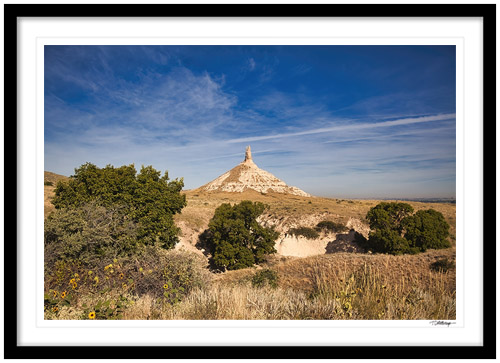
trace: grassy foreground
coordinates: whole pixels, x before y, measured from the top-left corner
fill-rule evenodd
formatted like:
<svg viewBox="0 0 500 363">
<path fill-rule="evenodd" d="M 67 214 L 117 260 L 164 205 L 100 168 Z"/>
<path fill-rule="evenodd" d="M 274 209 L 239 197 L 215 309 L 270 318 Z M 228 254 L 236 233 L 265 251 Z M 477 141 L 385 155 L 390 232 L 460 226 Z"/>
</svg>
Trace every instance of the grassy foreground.
<svg viewBox="0 0 500 363">
<path fill-rule="evenodd" d="M 170 262 L 170 270 L 154 267 L 157 261 L 144 262 L 144 267 L 122 265 L 118 262 L 104 266 L 101 271 L 56 272 L 53 279 L 46 279 L 45 319 L 112 319 L 141 320 L 159 319 L 194 320 L 255 320 L 284 320 L 288 319 L 305 320 L 313 319 L 320 320 L 371 320 L 375 319 L 386 320 L 452 320 L 456 318 L 455 287 L 455 270 L 437 271 L 430 268 L 432 263 L 444 258 L 453 258 L 453 248 L 445 251 L 429 251 L 417 256 L 405 256 L 338 254 L 301 258 L 274 258 L 265 267 L 277 272 L 279 285 L 274 288 L 268 284 L 256 287 L 252 282 L 252 277 L 262 269 L 251 268 L 218 274 L 208 273 L 200 257 L 188 252 L 170 251 L 165 254 Z M 55 286 L 58 278 L 62 284 Z"/>
<path fill-rule="evenodd" d="M 303 258 L 272 256 L 263 266 L 216 274 L 208 270 L 208 260 L 194 247 L 199 235 L 205 230 L 216 207 L 223 203 L 236 203 L 246 199 L 263 202 L 271 206 L 263 220 L 271 221 L 280 231 L 287 231 L 290 227 L 303 226 L 313 227 L 321 220 L 332 220 L 345 223 L 351 217 L 363 222 L 368 210 L 379 202 L 373 201 L 311 198 L 252 192 L 207 194 L 195 190 L 186 192 L 188 204 L 176 218 L 176 224 L 182 228 L 181 242 L 193 252 L 179 250 L 163 251 L 152 249 L 126 259 L 103 260 L 100 265 L 90 269 L 75 261 L 64 261 L 45 271 L 44 288 L 44 319 L 137 320 L 163 319 L 174 320 L 282 320 L 286 319 L 347 320 L 452 320 L 456 318 L 456 295 L 455 247 L 443 250 L 432 250 L 416 255 L 397 256 L 378 254 L 342 253 L 327 254 Z M 450 204 L 409 202 L 417 210 L 431 208 L 441 211 L 451 226 L 451 234 L 455 236 L 455 206 Z M 45 217 L 54 210 L 51 200 L 57 176 L 46 174 L 45 197 Z M 255 275 L 267 269 L 271 270 L 278 278 L 276 287 L 266 284 L 257 285 L 251 282 Z M 445 268 L 439 269 L 431 267 L 440 261 Z"/>
</svg>

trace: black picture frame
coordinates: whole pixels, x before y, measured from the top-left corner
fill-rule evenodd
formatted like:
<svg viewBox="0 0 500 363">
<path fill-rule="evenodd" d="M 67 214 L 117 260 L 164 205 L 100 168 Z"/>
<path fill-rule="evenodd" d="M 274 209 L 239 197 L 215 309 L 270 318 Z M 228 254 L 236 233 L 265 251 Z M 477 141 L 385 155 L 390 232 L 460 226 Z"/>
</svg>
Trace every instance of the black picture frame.
<svg viewBox="0 0 500 363">
<path fill-rule="evenodd" d="M 14 358 L 65 359 L 71 357 L 83 359 L 102 358 L 125 359 L 166 358 L 213 359 L 234 358 L 325 359 L 339 358 L 362 359 L 368 358 L 375 359 L 387 358 L 398 359 L 411 358 L 415 359 L 430 358 L 438 359 L 483 358 L 496 358 L 496 248 L 493 241 L 483 255 L 483 311 L 489 315 L 482 320 L 484 345 L 480 346 L 359 346 L 353 347 L 297 346 L 293 347 L 267 346 L 168 347 L 148 346 L 95 346 L 90 349 L 84 346 L 18 346 L 18 320 L 17 279 L 12 278 L 12 271 L 19 273 L 17 260 L 20 253 L 16 247 L 18 235 L 19 210 L 17 204 L 20 191 L 18 187 L 18 147 L 20 142 L 16 122 L 18 114 L 18 18 L 23 17 L 222 17 L 443 17 L 480 17 L 483 21 L 483 101 L 484 119 L 483 132 L 483 150 L 484 160 L 483 191 L 490 201 L 496 199 L 496 159 L 495 155 L 496 113 L 496 4 L 451 4 L 447 5 L 411 4 L 351 4 L 291 5 L 195 4 L 150 4 L 146 5 L 126 4 L 109 5 L 81 4 L 4 4 L 4 40 L 5 68 L 4 101 L 5 171 L 10 171 L 5 179 L 4 234 L 4 297 L 10 301 L 4 301 L 4 357 L 10 359 Z M 496 212 L 483 202 L 483 231 L 490 230 L 496 223 Z"/>
</svg>

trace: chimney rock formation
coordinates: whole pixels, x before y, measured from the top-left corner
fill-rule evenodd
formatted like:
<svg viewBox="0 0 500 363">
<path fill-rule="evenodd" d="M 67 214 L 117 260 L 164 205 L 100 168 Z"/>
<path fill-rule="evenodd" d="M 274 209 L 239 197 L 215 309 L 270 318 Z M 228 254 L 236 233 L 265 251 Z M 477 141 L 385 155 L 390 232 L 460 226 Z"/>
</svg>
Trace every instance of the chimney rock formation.
<svg viewBox="0 0 500 363">
<path fill-rule="evenodd" d="M 312 196 L 296 187 L 290 186 L 270 173 L 258 167 L 253 161 L 250 146 L 247 146 L 244 161 L 232 169 L 210 182 L 199 188 L 204 191 L 242 192 L 246 190 L 251 189 L 262 193 L 273 192 L 303 196 Z"/>
</svg>

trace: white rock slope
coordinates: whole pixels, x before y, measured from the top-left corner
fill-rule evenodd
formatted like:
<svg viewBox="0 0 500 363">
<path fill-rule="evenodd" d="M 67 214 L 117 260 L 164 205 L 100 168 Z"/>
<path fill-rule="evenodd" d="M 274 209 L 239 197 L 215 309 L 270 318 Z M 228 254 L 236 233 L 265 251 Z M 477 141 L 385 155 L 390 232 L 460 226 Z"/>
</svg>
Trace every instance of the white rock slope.
<svg viewBox="0 0 500 363">
<path fill-rule="evenodd" d="M 311 196 L 311 195 L 294 186 L 289 186 L 284 182 L 265 170 L 261 169 L 253 162 L 250 146 L 246 148 L 245 160 L 235 167 L 217 178 L 201 187 L 199 189 L 206 191 L 241 192 L 250 189 L 264 193 L 273 192 L 303 196 Z"/>
</svg>

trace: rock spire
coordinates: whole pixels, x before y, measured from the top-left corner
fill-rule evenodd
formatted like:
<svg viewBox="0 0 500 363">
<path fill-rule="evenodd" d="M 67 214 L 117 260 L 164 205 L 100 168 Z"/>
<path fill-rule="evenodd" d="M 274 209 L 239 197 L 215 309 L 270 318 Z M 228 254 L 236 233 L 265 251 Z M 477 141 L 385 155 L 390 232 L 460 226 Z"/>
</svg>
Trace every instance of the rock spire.
<svg viewBox="0 0 500 363">
<path fill-rule="evenodd" d="M 273 192 L 286 194 L 290 194 L 302 196 L 311 196 L 297 187 L 290 186 L 270 173 L 258 167 L 253 161 L 250 146 L 247 146 L 246 148 L 244 161 L 232 169 L 210 182 L 199 188 L 205 191 L 240 192 L 250 189 L 263 193 Z"/>
<path fill-rule="evenodd" d="M 245 155 L 245 160 L 244 160 L 245 162 L 250 161 L 252 161 L 251 147 L 247 145 Z"/>
</svg>

